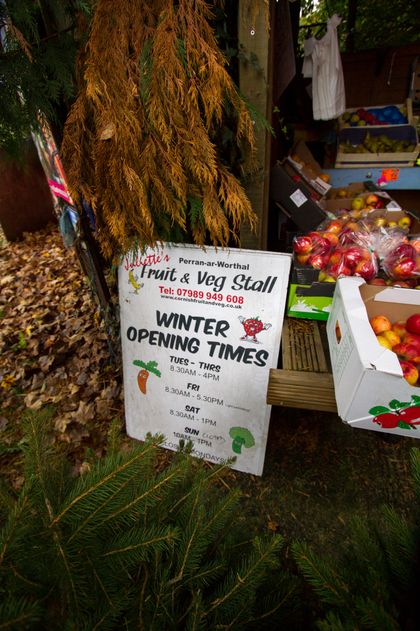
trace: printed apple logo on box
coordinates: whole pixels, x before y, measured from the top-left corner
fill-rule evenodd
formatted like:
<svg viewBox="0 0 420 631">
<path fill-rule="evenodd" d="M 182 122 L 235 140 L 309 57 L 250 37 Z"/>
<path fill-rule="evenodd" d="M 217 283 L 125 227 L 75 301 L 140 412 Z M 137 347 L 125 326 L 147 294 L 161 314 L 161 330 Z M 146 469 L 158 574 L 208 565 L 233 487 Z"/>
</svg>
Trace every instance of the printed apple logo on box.
<svg viewBox="0 0 420 631">
<path fill-rule="evenodd" d="M 420 396 L 413 395 L 410 402 L 402 402 L 396 399 L 389 401 L 389 407 L 381 406 L 377 406 L 373 407 L 369 410 L 369 414 L 373 415 L 372 422 L 380 425 L 382 429 L 396 429 L 396 428 L 412 430 L 416 430 L 418 425 L 420 425 Z"/>
</svg>

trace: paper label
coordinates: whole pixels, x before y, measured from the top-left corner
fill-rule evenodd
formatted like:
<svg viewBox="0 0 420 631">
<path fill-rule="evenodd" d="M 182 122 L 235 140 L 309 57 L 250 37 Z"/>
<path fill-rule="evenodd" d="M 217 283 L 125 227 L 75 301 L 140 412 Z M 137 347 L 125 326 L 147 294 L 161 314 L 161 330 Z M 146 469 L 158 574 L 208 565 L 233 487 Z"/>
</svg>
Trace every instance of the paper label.
<svg viewBox="0 0 420 631">
<path fill-rule="evenodd" d="M 304 194 L 300 189 L 297 189 L 291 196 L 290 194 L 290 198 L 298 208 L 302 206 L 307 200 L 307 198 Z"/>
</svg>

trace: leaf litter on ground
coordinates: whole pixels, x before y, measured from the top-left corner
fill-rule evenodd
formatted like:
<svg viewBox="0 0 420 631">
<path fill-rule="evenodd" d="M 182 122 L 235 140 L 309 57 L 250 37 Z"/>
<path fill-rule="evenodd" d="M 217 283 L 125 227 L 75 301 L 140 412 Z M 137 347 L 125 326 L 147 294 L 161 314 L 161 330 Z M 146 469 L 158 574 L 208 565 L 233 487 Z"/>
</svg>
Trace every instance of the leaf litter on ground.
<svg viewBox="0 0 420 631">
<path fill-rule="evenodd" d="M 56 225 L 34 233 L 27 233 L 21 241 L 6 244 L 0 251 L 0 350 L 1 354 L 0 381 L 0 440 L 2 459 L 1 472 L 13 476 L 14 468 L 10 454 L 15 454 L 20 438 L 20 419 L 26 409 L 38 410 L 49 404 L 54 410 L 52 440 L 68 443 L 72 451 L 76 465 L 83 462 L 87 448 L 101 456 L 111 418 L 123 419 L 122 379 L 120 361 L 113 362 L 110 355 L 107 333 L 99 315 L 99 310 L 73 249 L 66 249 Z"/>
</svg>

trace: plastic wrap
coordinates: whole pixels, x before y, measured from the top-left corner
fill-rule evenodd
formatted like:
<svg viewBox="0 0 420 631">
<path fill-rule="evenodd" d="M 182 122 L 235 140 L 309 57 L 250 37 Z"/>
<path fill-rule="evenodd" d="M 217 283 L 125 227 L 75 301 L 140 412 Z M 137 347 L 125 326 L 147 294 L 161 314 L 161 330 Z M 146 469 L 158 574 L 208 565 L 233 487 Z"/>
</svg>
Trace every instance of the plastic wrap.
<svg viewBox="0 0 420 631">
<path fill-rule="evenodd" d="M 420 279 L 420 255 L 415 246 L 408 241 L 399 243 L 393 246 L 389 242 L 387 250 L 383 245 L 381 252 L 381 266 L 388 277 L 394 280 L 401 281 L 417 280 Z"/>
<path fill-rule="evenodd" d="M 357 232 L 351 230 L 344 234 L 345 238 L 340 240 L 340 244 L 335 248 L 334 252 L 330 255 L 329 264 L 326 270 L 326 274 L 331 277 L 336 279 L 343 276 L 358 276 L 368 281 L 376 277 L 379 271 L 379 262 L 372 243 L 372 233 Z"/>
</svg>

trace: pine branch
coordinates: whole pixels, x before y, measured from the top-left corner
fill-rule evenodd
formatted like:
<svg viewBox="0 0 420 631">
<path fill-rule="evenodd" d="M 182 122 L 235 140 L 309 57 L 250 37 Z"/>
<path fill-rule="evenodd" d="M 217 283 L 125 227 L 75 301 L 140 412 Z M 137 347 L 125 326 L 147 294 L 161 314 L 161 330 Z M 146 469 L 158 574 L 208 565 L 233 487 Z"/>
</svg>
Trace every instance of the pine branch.
<svg viewBox="0 0 420 631">
<path fill-rule="evenodd" d="M 205 631 L 208 627 L 205 620 L 203 618 L 203 602 L 202 597 L 199 591 L 193 593 L 191 604 L 185 624 L 186 631 Z"/>
<path fill-rule="evenodd" d="M 25 514 L 28 510 L 29 498 L 27 494 L 22 493 L 11 510 L 7 520 L 1 532 L 0 539 L 0 567 L 2 566 L 9 552 L 9 548 L 13 541 L 17 530 L 25 519 Z"/>
<path fill-rule="evenodd" d="M 397 620 L 397 613 L 395 610 L 393 613 L 385 611 L 382 605 L 369 598 L 360 597 L 355 599 L 354 603 L 355 607 L 354 616 L 355 621 L 364 629 L 374 631 L 381 629 L 381 631 L 399 631 L 401 628 Z"/>
<path fill-rule="evenodd" d="M 395 510 L 390 507 L 386 506 L 381 510 L 384 518 L 382 537 L 384 547 L 392 575 L 398 580 L 398 584 L 407 589 L 412 578 L 411 573 L 412 560 L 416 557 L 417 537 L 415 527 L 403 517 L 397 514 Z"/>
<path fill-rule="evenodd" d="M 266 542 L 256 539 L 254 543 L 254 549 L 247 559 L 242 563 L 240 569 L 234 572 L 231 572 L 222 589 L 219 596 L 212 602 L 210 608 L 203 614 L 207 617 L 217 609 L 219 615 L 223 615 L 224 610 L 233 604 L 239 602 L 244 598 L 246 599 L 253 584 L 258 583 L 258 578 L 267 567 L 275 563 L 275 556 L 278 552 L 282 544 L 282 539 L 278 535 Z"/>
<path fill-rule="evenodd" d="M 347 621 L 343 622 L 340 618 L 340 616 L 334 612 L 328 611 L 324 620 L 317 621 L 317 628 L 321 631 L 355 631 L 354 621 Z"/>
<path fill-rule="evenodd" d="M 53 526 L 59 524 L 67 515 L 71 511 L 80 510 L 91 515 L 91 504 L 89 511 L 88 504 L 93 496 L 97 496 L 97 501 L 101 502 L 106 501 L 107 497 L 119 491 L 120 485 L 133 475 L 132 471 L 132 467 L 138 463 L 147 453 L 152 451 L 156 448 L 156 444 L 152 443 L 142 448 L 125 458 L 119 456 L 117 460 L 122 460 L 121 464 L 114 465 L 116 461 L 106 462 L 104 468 L 108 469 L 109 473 L 105 475 L 101 470 L 89 473 L 79 481 L 78 487 L 67 500 L 66 504 L 62 507 L 60 512 L 55 516 L 52 522 Z M 114 490 L 110 491 L 114 484 L 115 484 Z M 103 490 L 103 497 L 99 492 Z"/>
<path fill-rule="evenodd" d="M 17 598 L 12 594 L 4 594 L 2 599 L 3 601 L 0 605 L 0 630 L 9 630 L 24 629 L 31 628 L 27 625 L 34 625 L 42 620 L 42 610 L 38 603 L 33 603 L 28 599 L 23 597 Z"/>
<path fill-rule="evenodd" d="M 141 529 L 135 528 L 117 538 L 110 544 L 109 548 L 103 555 L 104 558 L 114 556 L 118 556 L 127 567 L 148 560 L 153 553 L 168 551 L 180 538 L 179 530 L 171 527 L 162 527 L 158 529 Z"/>
<path fill-rule="evenodd" d="M 176 455 L 171 465 L 156 473 L 157 439 L 133 447 L 131 453 L 117 453 L 114 446 L 105 458 L 94 463 L 89 473 L 75 479 L 54 452 L 47 450 L 48 422 L 37 433 L 40 416 L 27 422 L 29 444 L 25 447 L 26 469 L 32 476 L 31 485 L 27 482 L 14 505 L 8 501 L 9 511 L 0 529 L 2 594 L 6 596 L 6 602 L 0 605 L 1 628 L 37 628 L 38 621 L 52 630 L 64 627 L 82 629 L 144 628 L 153 631 L 168 628 L 231 628 L 261 611 L 256 605 L 259 586 L 268 582 L 272 569 L 279 565 L 278 551 L 282 541 L 277 537 L 266 543 L 256 541 L 252 552 L 242 545 L 240 555 L 232 543 L 243 538 L 242 527 L 231 518 L 238 495 L 215 484 L 226 467 L 207 468 L 186 451 Z M 269 611 L 276 612 L 276 603 L 273 599 Z"/>
<path fill-rule="evenodd" d="M 364 518 L 354 516 L 350 521 L 349 527 L 352 534 L 352 545 L 343 551 L 342 569 L 342 578 L 346 581 L 351 593 L 357 593 L 360 577 L 363 576 L 366 584 L 364 596 L 385 604 L 390 601 L 390 595 L 387 587 L 390 583 L 389 578 L 389 569 L 384 552 L 382 533 L 379 539 L 379 534 L 384 526 L 373 523 Z"/>
<path fill-rule="evenodd" d="M 346 611 L 351 612 L 351 594 L 348 587 L 339 574 L 334 571 L 327 562 L 317 557 L 305 543 L 296 543 L 292 545 L 292 552 L 300 570 L 312 586 L 323 602 L 339 607 Z"/>
</svg>

